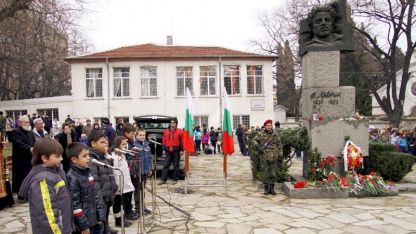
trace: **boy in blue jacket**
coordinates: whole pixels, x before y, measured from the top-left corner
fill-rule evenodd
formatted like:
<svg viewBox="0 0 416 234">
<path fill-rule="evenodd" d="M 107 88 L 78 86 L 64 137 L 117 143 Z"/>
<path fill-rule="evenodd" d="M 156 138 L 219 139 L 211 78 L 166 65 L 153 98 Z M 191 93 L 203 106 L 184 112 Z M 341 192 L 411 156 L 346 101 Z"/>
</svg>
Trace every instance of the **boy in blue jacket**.
<svg viewBox="0 0 416 234">
<path fill-rule="evenodd" d="M 86 234 L 90 233 L 95 234 L 101 234 L 104 232 L 105 212 L 102 197 L 99 189 L 95 187 L 95 180 L 89 167 L 90 159 L 88 146 L 77 142 L 71 143 L 73 144 L 68 145 L 66 154 L 70 162 L 69 170 L 67 174 L 68 186 L 71 194 L 73 207 L 73 212 L 75 223 L 78 233 Z"/>
<path fill-rule="evenodd" d="M 32 229 L 32 233 L 52 234 L 61 233 L 68 234 L 75 230 L 73 221 L 71 197 L 67 187 L 66 177 L 64 172 L 61 167 L 63 149 L 59 142 L 50 138 L 41 138 L 36 141 L 33 148 L 33 152 L 32 163 L 33 167 L 22 183 L 19 193 L 20 198 L 28 199 Z"/>
<path fill-rule="evenodd" d="M 145 140 L 145 134 L 146 134 L 144 129 L 137 129 L 134 143 L 134 147 L 133 149 L 138 151 L 138 159 L 140 163 L 141 171 L 141 181 L 142 183 L 138 185 L 138 190 L 143 192 L 143 196 L 144 198 L 145 186 L 146 188 L 147 177 L 151 176 L 152 174 L 152 159 L 151 152 L 149 144 L 149 142 Z M 144 206 L 143 211 L 145 214 L 149 214 L 152 212 Z M 139 202 L 136 202 L 136 212 L 139 211 L 140 207 Z M 144 200 L 143 203 L 144 205 Z"/>
</svg>

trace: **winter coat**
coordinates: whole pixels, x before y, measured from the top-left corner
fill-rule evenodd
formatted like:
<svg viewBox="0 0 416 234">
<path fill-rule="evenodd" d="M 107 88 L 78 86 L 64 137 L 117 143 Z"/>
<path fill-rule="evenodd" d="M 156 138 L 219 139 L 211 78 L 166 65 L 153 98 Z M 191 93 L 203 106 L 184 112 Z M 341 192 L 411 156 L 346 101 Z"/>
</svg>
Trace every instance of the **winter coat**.
<svg viewBox="0 0 416 234">
<path fill-rule="evenodd" d="M 183 139 L 182 141 L 183 134 L 183 130 L 177 128 L 173 129 L 167 128 L 164 132 L 163 134 L 162 145 L 163 150 L 171 152 L 176 151 L 181 151 L 182 149 Z"/>
<path fill-rule="evenodd" d="M 202 135 L 201 131 L 197 130 L 195 130 L 194 133 L 195 140 L 199 140 L 200 142 Z"/>
<path fill-rule="evenodd" d="M 218 139 L 218 132 L 214 131 L 216 130 L 211 130 L 209 135 L 211 142 L 214 142 L 215 140 L 215 143 Z"/>
<path fill-rule="evenodd" d="M 119 169 L 122 171 L 122 175 L 119 170 L 114 170 L 115 178 L 116 183 L 118 187 L 117 194 L 127 193 L 135 190 L 131 180 L 129 168 L 125 155 L 121 155 L 113 152 L 112 154 L 113 162 L 114 167 Z M 121 176 L 123 177 L 122 182 L 124 182 L 121 186 L 120 181 Z M 120 190 L 123 189 L 123 191 Z"/>
<path fill-rule="evenodd" d="M 104 132 L 108 139 L 109 146 L 112 146 L 117 135 L 115 130 L 114 129 L 111 124 L 109 124 L 105 127 Z"/>
<path fill-rule="evenodd" d="M 35 137 L 32 131 L 27 131 L 19 127 L 10 132 L 9 141 L 12 142 L 12 165 L 13 171 L 12 169 L 13 185 L 12 183 L 13 192 L 18 192 L 20 188 L 21 183 L 32 168 L 31 160 L 32 158 L 32 154 L 30 150 L 33 146 L 35 142 Z"/>
<path fill-rule="evenodd" d="M 202 138 L 202 143 L 204 144 L 208 144 L 209 140 L 209 136 L 210 138 L 209 133 L 208 131 L 204 131 Z"/>
<path fill-rule="evenodd" d="M 73 212 L 71 198 L 67 185 L 66 177 L 62 169 L 58 167 L 46 167 L 42 165 L 35 165 L 23 182 L 18 195 L 19 197 L 29 201 L 29 206 L 32 229 L 32 233 L 52 234 L 61 233 L 68 234 L 75 230 L 73 219 Z"/>
<path fill-rule="evenodd" d="M 92 170 L 92 174 L 95 180 L 97 185 L 101 192 L 103 199 L 104 203 L 112 202 L 114 199 L 114 193 L 118 190 L 117 185 L 114 176 L 114 172 L 112 168 L 101 166 L 95 165 L 91 166 Z M 90 152 L 90 158 L 106 164 L 109 164 L 110 161 L 105 157 L 105 155 L 100 152 L 93 150 L 95 149 L 90 149 L 89 154 Z"/>
<path fill-rule="evenodd" d="M 50 137 L 49 133 L 45 130 L 43 130 L 43 136 L 40 135 L 36 129 L 33 129 L 32 132 L 33 132 L 35 137 L 35 141 L 36 141 L 41 138 L 50 138 Z"/>
<path fill-rule="evenodd" d="M 80 168 L 73 164 L 71 164 L 68 173 L 67 172 L 68 187 L 71 195 L 73 208 L 73 213 L 76 226 L 79 232 L 93 226 L 99 221 L 105 222 L 105 213 L 104 206 L 101 194 L 99 189 L 95 185 L 95 180 L 91 173 L 91 169 L 89 168 L 84 169 Z"/>
<path fill-rule="evenodd" d="M 151 150 L 148 142 L 146 141 L 142 141 L 136 140 L 134 143 L 134 147 L 138 148 L 139 150 L 139 159 L 141 163 L 142 175 L 146 175 L 147 174 L 151 171 L 152 167 L 152 161 Z"/>
<path fill-rule="evenodd" d="M 89 136 L 93 128 L 94 127 L 90 124 L 88 125 L 87 123 L 84 127 L 83 125 L 82 133 L 87 135 L 88 136 Z"/>
<path fill-rule="evenodd" d="M 67 156 L 66 153 L 66 149 L 68 145 L 68 141 L 67 136 L 68 135 L 63 132 L 62 132 L 58 134 L 56 138 L 57 138 L 59 143 L 60 143 L 64 150 L 62 154 L 63 159 L 62 162 L 63 168 L 66 173 L 69 169 L 70 161 Z M 76 135 L 74 131 L 71 131 L 71 135 L 70 133 L 72 143 L 77 141 L 76 139 Z"/>
</svg>

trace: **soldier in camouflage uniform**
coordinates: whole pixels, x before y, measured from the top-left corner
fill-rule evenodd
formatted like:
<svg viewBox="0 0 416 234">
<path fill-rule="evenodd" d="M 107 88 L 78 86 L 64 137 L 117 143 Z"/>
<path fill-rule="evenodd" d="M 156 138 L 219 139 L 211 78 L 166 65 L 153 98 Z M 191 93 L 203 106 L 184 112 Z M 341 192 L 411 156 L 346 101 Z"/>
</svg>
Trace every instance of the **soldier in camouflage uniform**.
<svg viewBox="0 0 416 234">
<path fill-rule="evenodd" d="M 272 128 L 272 120 L 266 120 L 264 124 L 265 129 L 260 132 L 254 136 L 252 140 L 252 144 L 253 148 L 258 150 L 260 161 L 261 168 L 260 173 L 260 179 L 264 184 L 264 193 L 265 195 L 269 194 L 276 195 L 276 193 L 274 190 L 274 183 L 276 182 L 277 178 L 276 172 L 278 168 L 278 157 L 282 157 L 282 144 L 278 135 Z"/>
<path fill-rule="evenodd" d="M 256 178 L 255 172 L 256 173 L 258 173 L 260 170 L 260 163 L 259 156 L 257 152 L 257 148 L 253 148 L 252 142 L 253 143 L 252 139 L 260 132 L 253 129 L 249 134 L 248 137 L 248 154 L 250 158 L 251 165 L 252 171 L 253 176 Z"/>
</svg>

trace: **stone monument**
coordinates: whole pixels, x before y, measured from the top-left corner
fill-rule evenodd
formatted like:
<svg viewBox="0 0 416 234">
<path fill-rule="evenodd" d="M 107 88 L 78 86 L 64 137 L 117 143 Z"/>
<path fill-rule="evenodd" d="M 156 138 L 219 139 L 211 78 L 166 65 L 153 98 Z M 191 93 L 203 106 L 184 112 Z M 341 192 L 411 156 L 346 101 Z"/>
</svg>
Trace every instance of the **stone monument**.
<svg viewBox="0 0 416 234">
<path fill-rule="evenodd" d="M 311 144 L 311 150 L 317 147 L 323 158 L 329 155 L 335 155 L 340 163 L 342 160 L 342 151 L 345 144 L 348 139 L 360 147 L 364 155 L 368 155 L 368 122 L 355 117 L 355 88 L 351 86 L 339 86 L 340 62 L 340 53 L 353 50 L 351 27 L 347 6 L 344 0 L 338 0 L 325 5 L 314 6 L 306 19 L 302 20 L 300 24 L 299 54 L 302 58 L 302 67 L 303 73 L 301 107 L 301 114 L 308 128 L 309 139 Z M 303 173 L 305 177 L 309 166 L 309 157 L 305 154 Z M 339 164 L 335 169 L 338 173 L 342 172 L 343 165 Z"/>
</svg>

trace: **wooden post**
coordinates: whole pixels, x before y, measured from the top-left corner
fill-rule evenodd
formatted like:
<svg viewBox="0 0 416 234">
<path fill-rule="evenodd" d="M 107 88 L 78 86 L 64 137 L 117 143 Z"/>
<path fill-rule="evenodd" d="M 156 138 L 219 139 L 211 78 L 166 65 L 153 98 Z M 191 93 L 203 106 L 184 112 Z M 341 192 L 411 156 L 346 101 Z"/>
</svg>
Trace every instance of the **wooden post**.
<svg viewBox="0 0 416 234">
<path fill-rule="evenodd" d="M 185 176 L 188 177 L 189 177 L 189 152 L 186 152 L 185 150 Z"/>
<path fill-rule="evenodd" d="M 223 164 L 224 178 L 227 179 L 227 154 L 223 154 Z"/>
<path fill-rule="evenodd" d="M 189 180 L 189 152 L 185 151 L 185 192 L 184 190 L 186 196 L 187 193 Z"/>
</svg>

